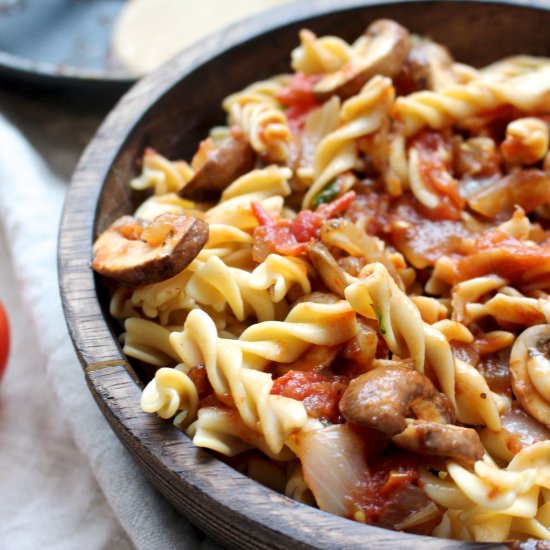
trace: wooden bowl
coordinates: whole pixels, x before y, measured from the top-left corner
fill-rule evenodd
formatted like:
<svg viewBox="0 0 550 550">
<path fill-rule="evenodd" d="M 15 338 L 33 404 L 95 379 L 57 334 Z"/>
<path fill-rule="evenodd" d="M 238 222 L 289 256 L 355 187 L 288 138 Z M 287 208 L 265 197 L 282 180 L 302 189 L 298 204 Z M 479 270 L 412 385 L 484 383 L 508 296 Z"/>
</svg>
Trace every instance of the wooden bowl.
<svg viewBox="0 0 550 550">
<path fill-rule="evenodd" d="M 67 323 L 91 391 L 110 424 L 154 484 L 180 512 L 222 544 L 231 548 L 324 548 L 329 549 L 427 546 L 436 549 L 468 548 L 469 543 L 416 536 L 363 525 L 297 503 L 250 480 L 193 444 L 186 435 L 169 423 L 139 409 L 142 384 L 131 363 L 123 356 L 108 314 L 107 300 L 89 267 L 93 237 L 121 214 L 130 213 L 135 206 L 127 181 L 137 174 L 137 162 L 148 145 L 171 158 L 189 158 L 210 127 L 224 120 L 220 104 L 225 96 L 272 74 L 289 70 L 289 53 L 297 44 L 298 31 L 305 26 L 320 34 L 335 34 L 351 41 L 363 31 L 371 20 L 382 17 L 393 18 L 412 30 L 448 45 L 457 60 L 479 66 L 514 53 L 550 55 L 550 41 L 547 34 L 550 23 L 550 5 L 531 3 L 434 2 L 376 3 L 342 0 L 319 0 L 292 4 L 239 23 L 200 42 L 139 83 L 120 102 L 105 121 L 79 163 L 68 194 L 60 234 L 60 284 Z M 486 548 L 506 547 L 498 544 Z"/>
</svg>

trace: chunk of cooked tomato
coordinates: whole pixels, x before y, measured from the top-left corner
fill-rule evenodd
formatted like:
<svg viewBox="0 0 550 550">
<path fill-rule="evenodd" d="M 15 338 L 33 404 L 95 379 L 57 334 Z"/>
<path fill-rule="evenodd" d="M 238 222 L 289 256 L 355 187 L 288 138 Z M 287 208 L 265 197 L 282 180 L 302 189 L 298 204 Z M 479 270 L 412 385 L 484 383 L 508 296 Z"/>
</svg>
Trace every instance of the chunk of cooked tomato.
<svg viewBox="0 0 550 550">
<path fill-rule="evenodd" d="M 275 380 L 271 392 L 272 394 L 285 396 L 303 402 L 310 416 L 335 424 L 341 421 L 338 405 L 342 394 L 347 386 L 348 378 L 317 371 L 289 371 L 288 373 Z"/>
<path fill-rule="evenodd" d="M 474 227 L 468 226 L 460 220 L 449 219 L 444 216 L 441 218 L 433 214 L 439 213 L 421 206 L 419 202 L 409 193 L 405 193 L 395 204 L 390 214 L 392 243 L 406 258 L 414 267 L 420 269 L 433 265 L 442 256 L 460 252 L 466 247 L 468 242 L 480 236 L 478 230 L 485 228 L 482 224 L 478 224 Z"/>
<path fill-rule="evenodd" d="M 512 281 L 523 281 L 526 274 L 533 269 L 545 273 L 550 271 L 550 245 L 546 244 L 542 245 L 521 241 L 506 233 L 497 229 L 479 237 L 476 241 L 471 254 L 453 260 L 454 264 L 454 273 L 448 283 L 455 284 L 461 281 L 489 274 L 495 274 Z"/>
<path fill-rule="evenodd" d="M 292 128 L 298 130 L 302 129 L 307 115 L 314 109 L 320 106 L 313 94 L 313 87 L 319 80 L 321 76 L 313 75 L 307 75 L 301 72 L 297 72 L 292 77 L 289 84 L 280 90 L 276 95 L 276 99 L 286 107 L 285 113 Z"/>
<path fill-rule="evenodd" d="M 356 516 L 366 523 L 383 527 L 395 529 L 408 517 L 417 512 L 429 504 L 430 500 L 418 485 L 419 476 L 418 467 L 418 458 L 413 455 L 407 455 L 397 451 L 391 450 L 387 452 L 368 459 L 368 463 L 370 475 L 365 483 L 357 487 L 356 491 L 349 497 L 350 509 L 357 511 Z"/>
<path fill-rule="evenodd" d="M 302 210 L 292 219 L 276 216 L 272 216 L 257 202 L 251 202 L 251 209 L 260 225 L 254 229 L 253 256 L 254 261 L 261 262 L 271 253 L 277 253 L 282 255 L 295 256 L 305 252 L 307 243 L 318 238 L 322 224 L 328 219 L 339 214 L 347 209 L 355 198 L 355 192 L 351 191 L 327 204 L 321 204 L 315 211 L 307 210 Z"/>
</svg>

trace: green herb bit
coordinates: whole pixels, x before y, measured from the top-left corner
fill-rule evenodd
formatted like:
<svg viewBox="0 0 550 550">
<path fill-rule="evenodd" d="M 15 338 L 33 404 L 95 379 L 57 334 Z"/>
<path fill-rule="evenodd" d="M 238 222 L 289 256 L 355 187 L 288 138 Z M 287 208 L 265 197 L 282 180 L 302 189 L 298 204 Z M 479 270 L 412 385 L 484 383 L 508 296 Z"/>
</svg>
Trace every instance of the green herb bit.
<svg viewBox="0 0 550 550">
<path fill-rule="evenodd" d="M 320 192 L 317 194 L 313 200 L 313 205 L 316 207 L 324 203 L 328 203 L 334 200 L 337 196 L 339 192 L 339 187 L 337 179 L 335 178 Z"/>
<path fill-rule="evenodd" d="M 382 335 L 386 335 L 386 331 L 383 325 L 383 317 L 381 313 L 376 309 L 373 303 L 370 304 L 376 316 L 379 329 Z"/>
</svg>

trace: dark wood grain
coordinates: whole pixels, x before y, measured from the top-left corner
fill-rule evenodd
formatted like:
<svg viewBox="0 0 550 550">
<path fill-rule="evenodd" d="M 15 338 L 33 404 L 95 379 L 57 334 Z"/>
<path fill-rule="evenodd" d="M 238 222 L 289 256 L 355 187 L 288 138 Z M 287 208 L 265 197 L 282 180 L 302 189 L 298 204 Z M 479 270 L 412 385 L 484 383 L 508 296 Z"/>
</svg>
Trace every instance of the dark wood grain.
<svg viewBox="0 0 550 550">
<path fill-rule="evenodd" d="M 68 194 L 59 238 L 60 284 L 69 331 L 80 358 L 92 394 L 115 431 L 147 475 L 176 508 L 222 544 L 232 548 L 317 548 L 336 549 L 396 547 L 410 550 L 420 545 L 434 549 L 475 547 L 479 545 L 397 533 L 352 522 L 294 502 L 241 475 L 203 450 L 195 448 L 185 435 L 168 422 L 140 411 L 141 382 L 131 364 L 124 358 L 114 336 L 115 331 L 108 317 L 105 296 L 89 268 L 92 241 L 114 218 L 135 208 L 136 198 L 131 195 L 127 181 L 138 172 L 138 160 L 147 145 L 172 158 L 190 158 L 198 141 L 206 135 L 208 128 L 224 120 L 219 103 L 228 94 L 269 75 L 288 69 L 289 51 L 296 46 L 298 29 L 306 26 L 320 34 L 335 34 L 351 40 L 360 34 L 371 20 L 381 17 L 394 18 L 415 32 L 427 34 L 449 46 L 458 60 L 480 65 L 514 53 L 550 55 L 550 42 L 547 37 L 550 20 L 549 8 L 510 4 L 459 2 L 415 2 L 368 5 L 364 2 L 327 0 L 300 2 L 242 22 L 201 42 L 135 86 L 109 115 L 79 163 Z M 500 544 L 486 544 L 483 548 L 505 548 Z"/>
</svg>

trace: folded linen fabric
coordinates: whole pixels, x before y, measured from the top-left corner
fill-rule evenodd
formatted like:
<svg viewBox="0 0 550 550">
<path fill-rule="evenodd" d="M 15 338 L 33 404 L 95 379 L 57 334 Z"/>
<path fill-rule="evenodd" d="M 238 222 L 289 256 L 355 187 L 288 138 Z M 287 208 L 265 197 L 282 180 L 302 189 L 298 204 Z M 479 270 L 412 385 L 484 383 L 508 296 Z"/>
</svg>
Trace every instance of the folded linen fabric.
<svg viewBox="0 0 550 550">
<path fill-rule="evenodd" d="M 0 387 L 0 502 L 0 547 L 9 549 L 46 548 L 120 549 L 133 548 L 156 549 L 213 547 L 208 540 L 201 541 L 196 532 L 149 483 L 110 428 L 93 399 L 86 385 L 83 372 L 70 341 L 62 311 L 57 279 L 57 236 L 64 195 L 68 185 L 55 177 L 37 153 L 19 132 L 0 115 L 0 297 L 7 305 L 12 324 L 13 346 L 6 376 Z"/>
</svg>

